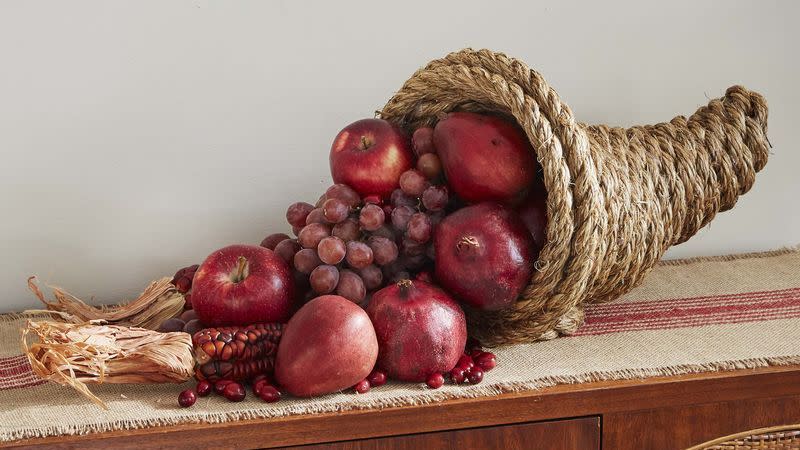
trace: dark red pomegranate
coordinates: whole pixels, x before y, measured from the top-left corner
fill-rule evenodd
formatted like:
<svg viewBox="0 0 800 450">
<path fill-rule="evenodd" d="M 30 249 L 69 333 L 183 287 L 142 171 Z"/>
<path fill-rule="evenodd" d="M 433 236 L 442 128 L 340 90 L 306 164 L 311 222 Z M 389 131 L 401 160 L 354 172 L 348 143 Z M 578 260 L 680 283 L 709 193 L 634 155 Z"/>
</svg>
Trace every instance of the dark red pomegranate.
<svg viewBox="0 0 800 450">
<path fill-rule="evenodd" d="M 437 123 L 433 136 L 434 145 L 438 152 L 449 185 L 458 196 L 469 203 L 476 203 L 484 201 L 513 202 L 534 182 L 537 166 L 534 151 L 526 135 L 517 125 L 500 117 L 464 112 L 456 112 L 449 114 Z"/>
<path fill-rule="evenodd" d="M 487 202 L 463 208 L 446 217 L 437 227 L 434 240 L 435 252 L 435 275 L 442 287 L 462 301 L 475 308 L 490 310 L 502 309 L 511 305 L 520 294 L 530 279 L 534 258 L 532 237 L 519 217 L 509 209 L 496 203 Z"/>
<path fill-rule="evenodd" d="M 538 257 L 538 253 L 544 246 L 546 239 L 547 215 L 546 203 L 547 197 L 546 191 L 544 187 L 541 183 L 535 183 L 528 195 L 521 203 L 517 210 L 519 216 L 531 234 L 534 242 L 535 252 L 534 260 Z"/>
<path fill-rule="evenodd" d="M 432 373 L 447 372 L 454 367 L 462 353 L 467 335 L 465 316 L 459 305 L 446 293 L 434 285 L 420 281 L 413 281 L 405 279 L 384 288 L 374 294 L 367 308 L 367 312 L 375 328 L 379 346 L 377 366 L 384 370 L 389 377 L 402 381 L 425 382 Z"/>
</svg>

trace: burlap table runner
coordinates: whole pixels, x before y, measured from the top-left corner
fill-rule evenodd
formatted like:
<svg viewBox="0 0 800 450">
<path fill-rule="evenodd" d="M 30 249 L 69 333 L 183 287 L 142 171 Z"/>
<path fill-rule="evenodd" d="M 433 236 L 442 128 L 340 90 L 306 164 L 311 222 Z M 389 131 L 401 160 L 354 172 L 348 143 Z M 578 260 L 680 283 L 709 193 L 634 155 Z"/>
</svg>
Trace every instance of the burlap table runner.
<svg viewBox="0 0 800 450">
<path fill-rule="evenodd" d="M 488 396 L 504 392 L 534 389 L 561 383 L 574 383 L 605 379 L 620 379 L 776 365 L 800 364 L 800 251 L 793 249 L 765 253 L 662 262 L 641 286 L 616 302 L 588 307 L 586 324 L 572 337 L 496 349 L 499 367 L 487 374 L 483 384 L 472 386 L 446 386 L 438 390 L 427 389 L 424 385 L 391 383 L 361 396 L 348 392 L 312 399 L 288 399 L 269 405 L 251 396 L 242 403 L 231 403 L 215 396 L 200 399 L 194 407 L 185 409 L 176 406 L 177 393 L 192 385 L 121 385 L 93 386 L 93 390 L 111 407 L 105 412 L 71 389 L 36 379 L 19 348 L 19 329 L 26 318 L 19 315 L 0 315 L 0 441 L 24 438 L 105 431 L 192 422 L 214 422 L 427 403 L 449 398 Z"/>
</svg>

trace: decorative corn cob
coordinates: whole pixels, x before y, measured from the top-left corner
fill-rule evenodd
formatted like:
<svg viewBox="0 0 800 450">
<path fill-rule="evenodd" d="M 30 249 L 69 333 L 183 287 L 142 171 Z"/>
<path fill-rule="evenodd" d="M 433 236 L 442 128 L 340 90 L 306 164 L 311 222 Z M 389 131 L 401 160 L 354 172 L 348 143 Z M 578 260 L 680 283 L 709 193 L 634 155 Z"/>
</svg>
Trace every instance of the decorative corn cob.
<svg viewBox="0 0 800 450">
<path fill-rule="evenodd" d="M 194 352 L 197 365 L 195 372 L 197 378 L 212 381 L 222 379 L 245 380 L 261 373 L 270 373 L 273 369 L 274 358 L 282 333 L 282 324 L 270 323 L 250 325 L 245 327 L 224 327 L 203 329 L 193 336 Z"/>
</svg>

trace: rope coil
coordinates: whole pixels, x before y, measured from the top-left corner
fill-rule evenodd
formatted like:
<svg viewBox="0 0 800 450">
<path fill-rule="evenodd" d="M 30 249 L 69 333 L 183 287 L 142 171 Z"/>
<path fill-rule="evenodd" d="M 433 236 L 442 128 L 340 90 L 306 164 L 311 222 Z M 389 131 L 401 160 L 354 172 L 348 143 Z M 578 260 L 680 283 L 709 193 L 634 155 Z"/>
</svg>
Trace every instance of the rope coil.
<svg viewBox="0 0 800 450">
<path fill-rule="evenodd" d="M 732 208 L 739 196 L 748 191 L 768 159 L 767 104 L 763 96 L 737 85 L 687 118 L 679 115 L 668 123 L 623 128 L 577 123 L 571 110 L 539 74 L 520 61 L 493 51 L 465 49 L 435 60 L 413 74 L 378 114 L 408 129 L 434 124 L 443 114 L 453 111 L 494 111 L 512 116 L 523 129 L 536 151 L 547 191 L 547 240 L 528 286 L 514 307 L 499 311 L 468 311 L 471 332 L 488 346 L 552 338 L 575 331 L 583 322 L 583 304 L 613 300 L 636 286 L 670 246 L 686 241 L 720 212 Z"/>
</svg>

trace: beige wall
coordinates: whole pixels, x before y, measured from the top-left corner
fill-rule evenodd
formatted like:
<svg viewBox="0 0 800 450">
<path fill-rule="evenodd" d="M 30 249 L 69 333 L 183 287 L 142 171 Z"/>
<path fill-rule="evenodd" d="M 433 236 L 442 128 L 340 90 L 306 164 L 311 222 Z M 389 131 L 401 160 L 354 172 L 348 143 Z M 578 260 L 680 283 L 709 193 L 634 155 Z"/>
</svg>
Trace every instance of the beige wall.
<svg viewBox="0 0 800 450">
<path fill-rule="evenodd" d="M 419 65 L 463 46 L 495 48 L 521 58 L 543 73 L 583 121 L 623 125 L 667 120 L 676 114 L 688 114 L 735 82 L 763 92 L 770 102 L 770 135 L 774 154 L 752 191 L 695 238 L 670 252 L 671 257 L 759 250 L 800 243 L 800 180 L 798 61 L 800 2 L 682 1 L 552 2 L 313 1 L 216 2 L 202 1 L 94 1 L 45 2 L 7 0 L 0 3 L 0 283 L 0 311 L 35 306 L 24 285 L 30 273 L 86 296 L 109 301 L 134 294 L 149 280 L 201 259 L 211 250 L 231 242 L 258 242 L 267 231 L 284 230 L 284 206 L 296 200 L 313 200 L 329 182 L 327 154 L 332 137 L 344 124 L 372 114 Z"/>
</svg>

